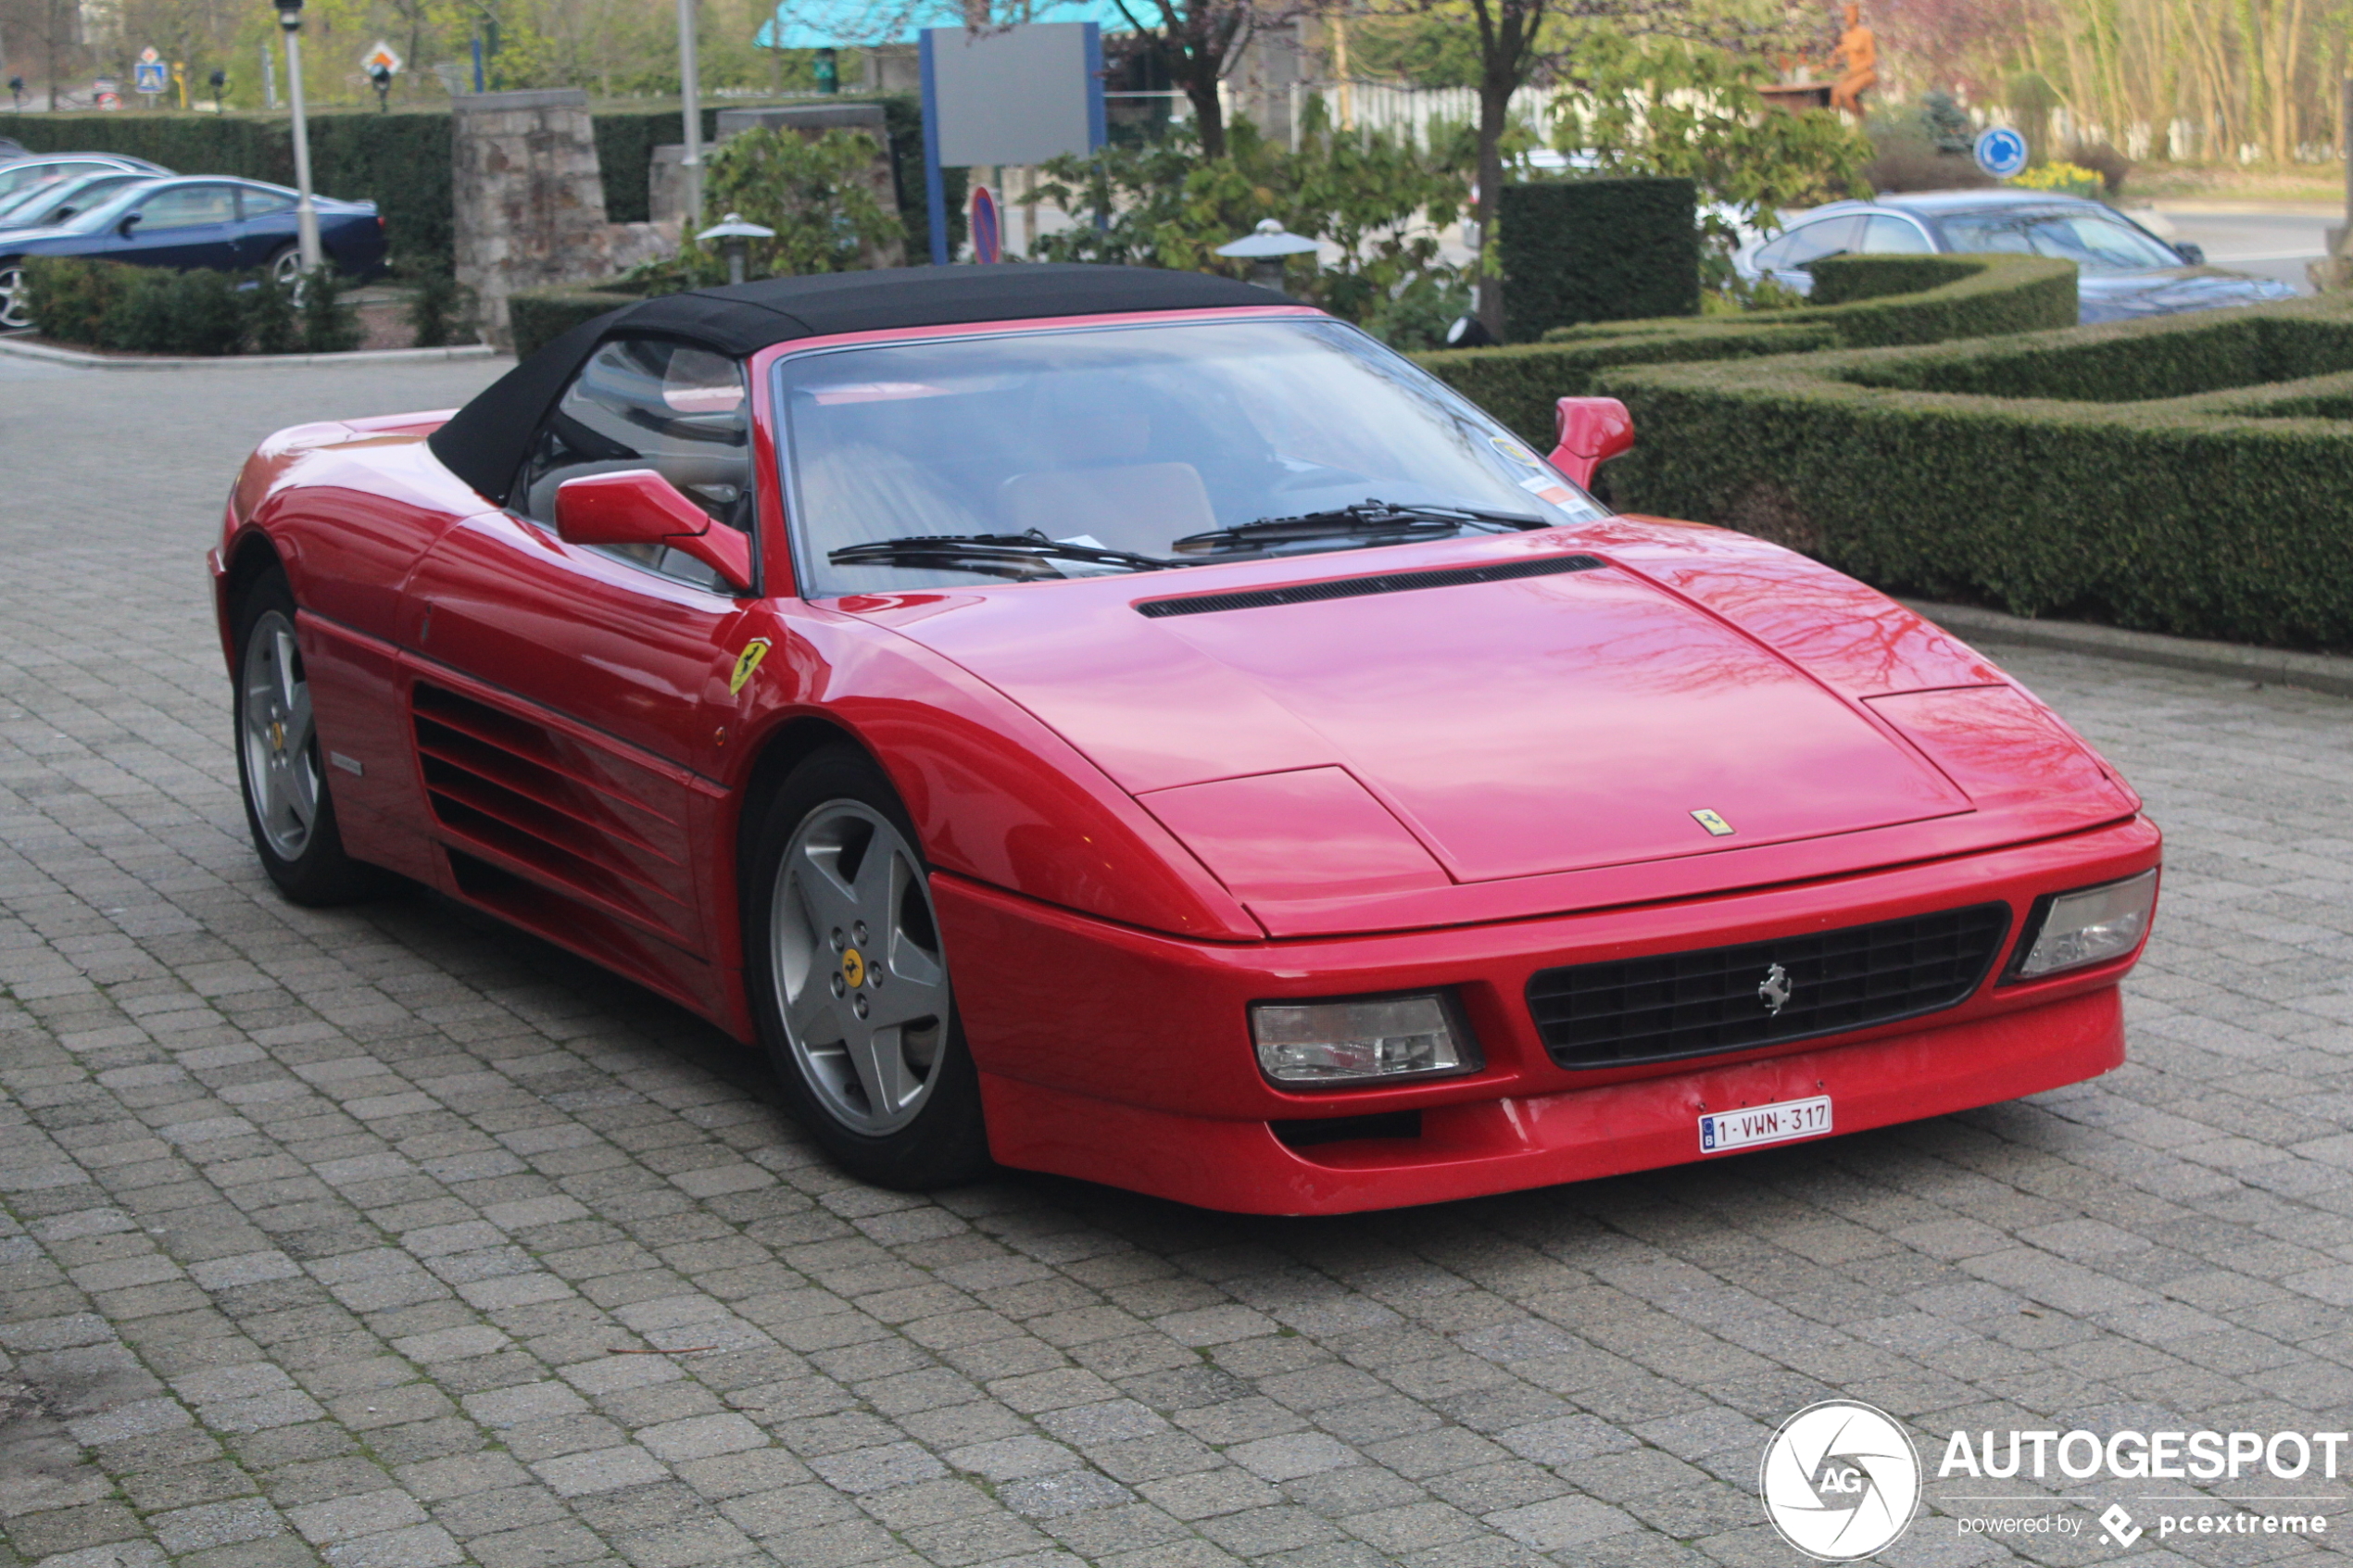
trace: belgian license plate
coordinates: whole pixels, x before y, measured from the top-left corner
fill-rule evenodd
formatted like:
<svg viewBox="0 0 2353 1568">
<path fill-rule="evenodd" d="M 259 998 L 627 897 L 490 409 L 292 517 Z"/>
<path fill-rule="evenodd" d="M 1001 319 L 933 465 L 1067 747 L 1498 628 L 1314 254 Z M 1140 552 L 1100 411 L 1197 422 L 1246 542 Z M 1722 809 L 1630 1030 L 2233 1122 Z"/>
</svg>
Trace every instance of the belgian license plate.
<svg viewBox="0 0 2353 1568">
<path fill-rule="evenodd" d="M 1831 1098 L 1826 1096 L 1746 1108 L 1738 1110 L 1703 1115 L 1697 1118 L 1701 1152 L 1715 1152 L 1828 1134 L 1832 1131 Z"/>
</svg>

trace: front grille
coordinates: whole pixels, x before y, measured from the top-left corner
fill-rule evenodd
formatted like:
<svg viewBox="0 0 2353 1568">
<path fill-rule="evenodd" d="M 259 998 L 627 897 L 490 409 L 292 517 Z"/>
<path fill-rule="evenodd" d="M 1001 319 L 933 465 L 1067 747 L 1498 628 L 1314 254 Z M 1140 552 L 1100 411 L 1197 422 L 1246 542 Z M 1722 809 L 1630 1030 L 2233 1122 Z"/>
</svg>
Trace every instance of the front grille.
<svg viewBox="0 0 2353 1568">
<path fill-rule="evenodd" d="M 1526 997 L 1541 1038 L 1556 1063 L 1569 1069 L 1594 1069 L 1734 1051 L 1864 1028 L 1940 1010 L 1958 1004 L 1978 989 L 1999 951 L 2010 920 L 2007 904 L 1991 904 L 1758 943 L 1544 970 L 1530 977 Z M 1765 993 L 1778 965 L 1788 995 L 1778 1013 L 1769 1010 Z"/>
<path fill-rule="evenodd" d="M 1443 587 L 1503 582 L 1595 570 L 1606 565 L 1601 558 L 1585 555 L 1568 555 L 1474 567 L 1427 570 L 1317 582 L 1273 589 L 1242 591 L 1141 601 L 1134 606 L 1139 614 L 1154 618 L 1221 612 Z"/>
</svg>

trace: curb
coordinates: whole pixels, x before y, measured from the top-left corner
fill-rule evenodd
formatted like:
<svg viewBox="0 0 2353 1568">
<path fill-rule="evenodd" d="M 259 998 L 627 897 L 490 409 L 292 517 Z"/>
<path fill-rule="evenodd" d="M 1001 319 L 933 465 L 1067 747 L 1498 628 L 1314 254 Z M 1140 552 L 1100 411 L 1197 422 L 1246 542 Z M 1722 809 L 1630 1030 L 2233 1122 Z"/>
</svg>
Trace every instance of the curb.
<svg viewBox="0 0 2353 1568">
<path fill-rule="evenodd" d="M 236 355 L 211 357 L 139 357 L 97 355 L 0 337 L 0 355 L 69 368 L 114 370 L 170 370 L 220 369 L 271 369 L 314 365 L 373 365 L 494 358 L 500 352 L 490 345 L 477 344 L 432 348 L 359 350 L 333 354 Z"/>
<path fill-rule="evenodd" d="M 2076 623 L 2026 619 L 1981 608 L 1904 599 L 1906 608 L 1951 632 L 1969 639 L 2048 648 L 2131 662 L 2250 681 L 2258 684 L 2288 686 L 2343 697 L 2353 697 L 2353 658 L 2278 650 Z"/>
</svg>

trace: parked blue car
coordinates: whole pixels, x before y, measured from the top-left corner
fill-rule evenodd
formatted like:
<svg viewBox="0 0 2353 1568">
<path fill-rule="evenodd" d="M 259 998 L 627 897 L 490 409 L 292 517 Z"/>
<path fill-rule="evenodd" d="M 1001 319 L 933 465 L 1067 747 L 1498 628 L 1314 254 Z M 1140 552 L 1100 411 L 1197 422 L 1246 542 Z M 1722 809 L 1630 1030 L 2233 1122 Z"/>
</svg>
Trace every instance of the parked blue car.
<svg viewBox="0 0 2353 1568">
<path fill-rule="evenodd" d="M 288 284 L 299 275 L 295 191 L 257 182 L 208 177 L 182 177 L 133 185 L 55 227 L 0 231 L 0 328 L 19 328 L 32 324 L 23 295 L 22 262 L 32 256 L 72 256 L 180 270 L 265 270 Z M 321 244 L 329 263 L 341 271 L 366 279 L 383 270 L 387 247 L 384 226 L 374 204 L 315 197 Z"/>
</svg>

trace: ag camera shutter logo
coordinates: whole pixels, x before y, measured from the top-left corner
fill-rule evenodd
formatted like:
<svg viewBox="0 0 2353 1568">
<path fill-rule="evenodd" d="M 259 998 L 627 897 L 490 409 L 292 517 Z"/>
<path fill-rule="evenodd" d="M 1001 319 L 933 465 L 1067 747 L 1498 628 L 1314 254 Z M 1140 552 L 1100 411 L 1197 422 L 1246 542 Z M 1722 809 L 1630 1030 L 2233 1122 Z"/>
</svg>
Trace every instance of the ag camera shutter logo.
<svg viewBox="0 0 2353 1568">
<path fill-rule="evenodd" d="M 1785 1422 L 1767 1446 L 1758 1486 L 1769 1522 L 1791 1547 L 1819 1562 L 1849 1562 L 1872 1555 L 1897 1540 L 1909 1526 L 1920 1499 L 1920 1463 L 1903 1427 L 1882 1411 L 1854 1400 L 1828 1400 L 1803 1409 Z"/>
</svg>

